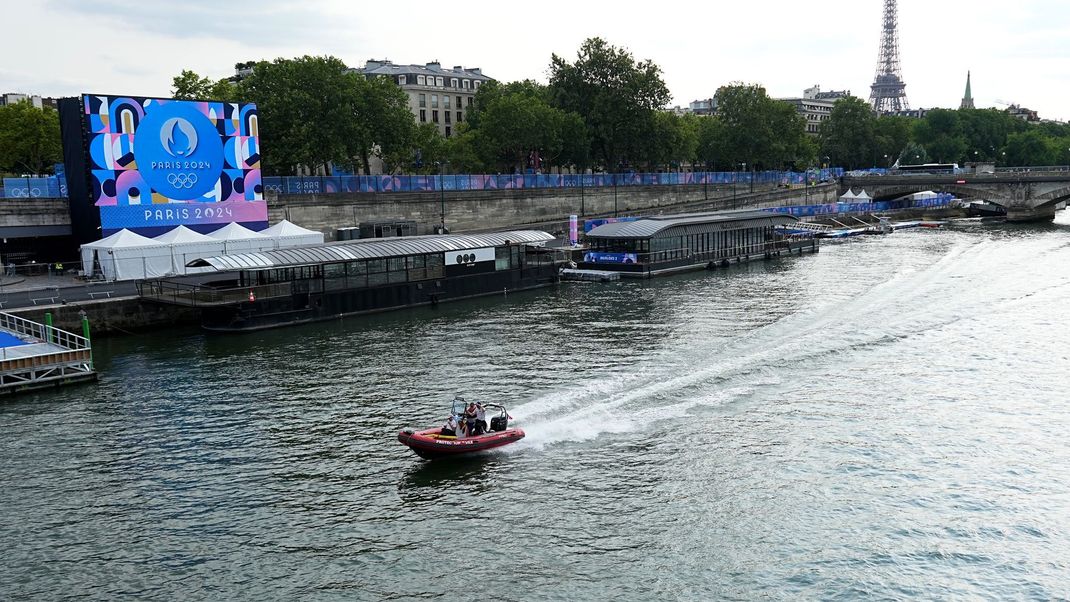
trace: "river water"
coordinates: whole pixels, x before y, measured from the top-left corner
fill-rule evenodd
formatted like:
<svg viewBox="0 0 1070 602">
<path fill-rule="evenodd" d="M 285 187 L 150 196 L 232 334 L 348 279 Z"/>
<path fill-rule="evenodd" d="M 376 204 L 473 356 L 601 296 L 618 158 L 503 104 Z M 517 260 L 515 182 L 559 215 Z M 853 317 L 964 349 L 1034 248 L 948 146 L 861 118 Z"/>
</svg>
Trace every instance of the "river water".
<svg viewBox="0 0 1070 602">
<path fill-rule="evenodd" d="M 1031 226 L 962 224 L 940 231 L 911 231 L 826 244 L 819 254 L 643 282 L 566 283 L 555 289 L 238 336 L 207 335 L 190 329 L 100 341 L 96 348 L 100 384 L 20 397 L 0 404 L 2 599 L 413 599 L 458 595 L 499 600 L 920 599 L 1070 597 L 1070 220 L 1064 211 L 1054 224 Z M 528 438 L 482 459 L 447 463 L 423 462 L 395 441 L 400 427 L 440 424 L 453 394 L 505 402 Z"/>
</svg>

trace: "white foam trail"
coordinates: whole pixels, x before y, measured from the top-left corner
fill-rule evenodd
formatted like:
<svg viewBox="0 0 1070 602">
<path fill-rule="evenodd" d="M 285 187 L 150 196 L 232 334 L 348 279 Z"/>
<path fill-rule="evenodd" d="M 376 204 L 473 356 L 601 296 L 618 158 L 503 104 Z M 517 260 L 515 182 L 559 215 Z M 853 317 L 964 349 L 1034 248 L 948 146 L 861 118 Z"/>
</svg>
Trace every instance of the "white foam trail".
<svg viewBox="0 0 1070 602">
<path fill-rule="evenodd" d="M 954 243 L 938 260 L 920 269 L 901 263 L 888 278 L 848 298 L 837 300 L 815 309 L 793 314 L 734 339 L 709 341 L 689 339 L 669 349 L 656 361 L 648 359 L 633 372 L 612 372 L 542 396 L 510 409 L 528 435 L 518 449 L 542 448 L 555 443 L 588 441 L 605 434 L 632 432 L 664 419 L 679 418 L 697 407 L 722 404 L 788 380 L 794 365 L 803 365 L 807 358 L 887 342 L 917 332 L 919 315 L 899 308 L 911 308 L 914 301 L 938 299 L 941 291 L 990 270 L 989 262 L 975 260 L 991 253 L 1005 253 L 1005 246 L 990 241 Z M 962 318 L 958 308 L 925 306 L 926 318 L 938 323 Z M 712 392 L 703 385 L 722 380 L 725 387 Z M 957 271 L 958 279 L 947 277 Z M 779 372 L 769 374 L 772 366 Z"/>
</svg>

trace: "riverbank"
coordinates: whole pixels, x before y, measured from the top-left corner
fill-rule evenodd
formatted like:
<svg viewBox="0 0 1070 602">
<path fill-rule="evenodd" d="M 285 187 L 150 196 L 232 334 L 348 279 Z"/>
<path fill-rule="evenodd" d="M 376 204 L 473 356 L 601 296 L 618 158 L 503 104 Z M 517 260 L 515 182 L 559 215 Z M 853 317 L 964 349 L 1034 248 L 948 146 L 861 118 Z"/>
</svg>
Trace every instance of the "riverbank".
<svg viewBox="0 0 1070 602">
<path fill-rule="evenodd" d="M 121 282 L 89 284 L 69 276 L 32 277 L 6 289 L 4 300 L 8 303 L 19 302 L 24 306 L 3 309 L 10 313 L 42 323 L 46 313 L 51 313 L 54 325 L 59 328 L 79 332 L 82 312 L 88 316 L 94 336 L 127 335 L 172 326 L 188 326 L 195 329 L 200 323 L 200 309 L 145 302 L 138 297 L 133 282 Z M 895 219 L 944 219 L 963 215 L 963 210 L 955 208 L 902 209 L 894 214 Z M 552 230 L 562 228 L 558 221 L 539 224 L 525 224 L 524 227 L 541 227 Z M 860 219 L 876 219 L 871 216 L 858 215 Z M 836 216 L 821 216 L 845 219 L 846 215 Z"/>
</svg>

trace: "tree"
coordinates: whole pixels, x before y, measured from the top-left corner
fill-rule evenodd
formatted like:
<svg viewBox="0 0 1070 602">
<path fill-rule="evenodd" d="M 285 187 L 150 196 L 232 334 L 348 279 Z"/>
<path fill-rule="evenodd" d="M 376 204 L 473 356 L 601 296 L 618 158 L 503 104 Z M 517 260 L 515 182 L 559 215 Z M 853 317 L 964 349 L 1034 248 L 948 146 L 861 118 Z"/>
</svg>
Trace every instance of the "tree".
<svg viewBox="0 0 1070 602">
<path fill-rule="evenodd" d="M 293 59 L 280 58 L 270 62 L 262 62 L 239 83 L 242 94 L 246 100 L 256 103 L 262 125 L 260 132 L 265 172 L 292 175 L 300 165 L 312 169 L 323 167 L 332 162 L 345 165 L 354 164 L 354 148 L 350 137 L 360 130 L 358 122 L 362 103 L 360 75 L 347 71 L 344 62 L 334 57 L 305 56 Z"/>
<path fill-rule="evenodd" d="M 62 149 L 59 125 L 58 113 L 50 108 L 37 109 L 28 100 L 0 107 L 0 172 L 42 174 L 51 171 L 54 165 L 62 161 Z"/>
<path fill-rule="evenodd" d="M 716 93 L 718 118 L 723 126 L 724 148 L 723 162 L 734 168 L 745 164 L 750 168 L 779 169 L 788 163 L 808 162 L 813 156 L 813 147 L 806 138 L 804 122 L 792 105 L 771 99 L 762 86 L 755 84 L 735 83 L 721 87 Z"/>
<path fill-rule="evenodd" d="M 1054 140 L 1048 137 L 1038 128 L 1033 128 L 1023 132 L 1011 134 L 1007 139 L 1006 150 L 1007 164 L 1014 166 L 1040 166 L 1051 165 L 1057 162 L 1055 158 L 1058 153 L 1054 145 Z"/>
<path fill-rule="evenodd" d="M 874 138 L 875 130 L 874 122 L 875 118 L 869 104 L 861 99 L 853 96 L 838 99 L 834 105 L 829 118 L 821 127 L 820 137 L 822 153 L 830 158 L 831 164 L 853 169 L 865 166 L 872 160 L 875 154 Z"/>
<path fill-rule="evenodd" d="M 962 134 L 961 124 L 958 115 L 959 111 L 944 109 L 933 109 L 921 120 L 916 123 L 914 129 L 914 138 L 924 146 L 929 156 L 938 163 L 952 163 L 959 162 L 965 157 L 966 149 L 966 143 Z"/>
<path fill-rule="evenodd" d="M 707 170 L 719 169 L 730 169 L 732 164 L 728 147 L 727 136 L 723 122 L 717 116 L 698 117 L 697 134 L 697 147 L 696 152 L 697 160 L 703 164 Z"/>
<path fill-rule="evenodd" d="M 584 119 L 591 145 L 591 154 L 599 159 L 607 169 L 615 170 L 629 160 L 628 153 L 642 147 L 641 135 L 655 111 L 663 107 L 670 97 L 659 67 L 650 60 L 636 62 L 628 51 L 615 47 L 598 37 L 587 39 L 579 48 L 576 61 L 572 63 L 554 54 L 551 59 L 549 88 L 553 106 L 568 112 L 574 112 Z"/>
<path fill-rule="evenodd" d="M 907 144 L 897 158 L 895 163 L 901 165 L 921 165 L 929 162 L 929 157 L 924 147 L 916 142 L 911 141 Z"/>
<path fill-rule="evenodd" d="M 874 120 L 874 153 L 880 167 L 890 167 L 901 155 L 907 147 L 911 139 L 912 124 L 908 118 L 893 116 L 881 116 Z"/>
<path fill-rule="evenodd" d="M 179 75 L 174 77 L 172 81 L 172 96 L 177 99 L 186 100 L 203 100 L 207 99 L 214 100 L 231 101 L 240 100 L 240 91 L 237 85 L 228 79 L 213 81 L 190 70 L 183 70 Z"/>
<path fill-rule="evenodd" d="M 374 155 L 380 158 L 393 157 L 411 150 L 416 130 L 415 120 L 408 107 L 408 96 L 389 78 L 378 78 L 368 79 L 358 75 L 353 82 L 357 89 L 357 98 L 354 117 L 349 123 L 351 129 L 348 133 L 346 146 L 348 155 L 359 160 L 359 165 L 364 169 L 366 174 L 370 173 L 370 157 Z"/>
</svg>

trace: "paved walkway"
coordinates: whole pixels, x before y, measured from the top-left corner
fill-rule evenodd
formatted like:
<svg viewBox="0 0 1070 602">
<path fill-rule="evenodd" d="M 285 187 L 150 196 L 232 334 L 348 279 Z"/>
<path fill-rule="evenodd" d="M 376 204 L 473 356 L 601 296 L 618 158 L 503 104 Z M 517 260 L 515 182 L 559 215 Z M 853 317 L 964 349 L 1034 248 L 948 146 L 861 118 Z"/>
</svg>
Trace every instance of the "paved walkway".
<svg viewBox="0 0 1070 602">
<path fill-rule="evenodd" d="M 45 275 L 43 276 L 29 276 L 5 277 L 0 280 L 0 310 L 8 310 L 16 308 L 51 305 L 137 295 L 137 290 L 134 281 L 109 282 L 89 282 L 75 276 L 59 275 Z"/>
</svg>

